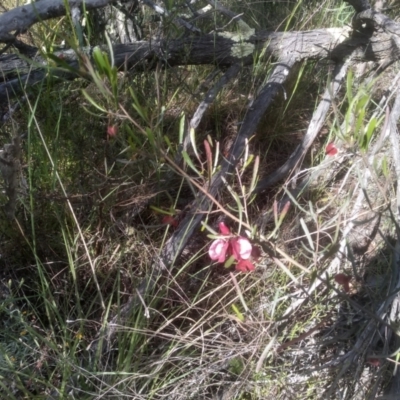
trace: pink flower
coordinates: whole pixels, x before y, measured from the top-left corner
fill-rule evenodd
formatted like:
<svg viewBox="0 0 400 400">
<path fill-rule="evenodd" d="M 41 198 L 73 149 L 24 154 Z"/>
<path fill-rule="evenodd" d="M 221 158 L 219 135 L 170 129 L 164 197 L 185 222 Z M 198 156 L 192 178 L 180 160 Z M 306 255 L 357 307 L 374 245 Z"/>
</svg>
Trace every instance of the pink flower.
<svg viewBox="0 0 400 400">
<path fill-rule="evenodd" d="M 366 360 L 366 363 L 376 367 L 379 367 L 381 364 L 381 360 L 377 358 L 370 358 Z"/>
<path fill-rule="evenodd" d="M 212 260 L 223 264 L 228 256 L 232 256 L 237 262 L 236 269 L 239 271 L 246 272 L 253 271 L 255 268 L 253 264 L 250 260 L 254 248 L 248 239 L 240 236 L 233 237 L 229 228 L 225 224 L 224 222 L 219 222 L 219 228 L 220 232 L 223 237 L 214 240 L 211 244 L 209 250 L 209 255 Z"/>
<path fill-rule="evenodd" d="M 349 283 L 351 279 L 351 277 L 345 274 L 341 273 L 337 274 L 336 274 L 334 279 L 338 284 L 343 286 L 343 290 L 348 293 L 350 291 L 350 287 Z"/>
<path fill-rule="evenodd" d="M 255 268 L 253 264 L 250 260 L 243 260 L 243 259 L 239 261 L 235 268 L 236 268 L 236 270 L 243 272 L 249 272 L 254 271 Z"/>
<path fill-rule="evenodd" d="M 209 249 L 209 255 L 212 260 L 217 261 L 222 264 L 225 260 L 227 251 L 229 247 L 229 241 L 227 241 L 223 239 L 217 239 L 212 242 L 212 243 Z"/>
<path fill-rule="evenodd" d="M 107 128 L 107 135 L 110 137 L 114 137 L 116 136 L 118 131 L 118 127 L 115 125 L 108 125 Z"/>
<path fill-rule="evenodd" d="M 230 234 L 230 229 L 226 226 L 224 222 L 220 222 L 219 225 L 219 229 L 221 234 L 225 236 L 231 235 Z"/>
<path fill-rule="evenodd" d="M 330 142 L 326 147 L 325 151 L 327 156 L 333 156 L 337 154 L 338 152 L 338 150 L 334 143 Z"/>
<path fill-rule="evenodd" d="M 165 215 L 162 219 L 162 223 L 168 225 L 169 225 L 175 228 L 179 225 L 179 223 L 177 219 L 170 215 Z"/>
<path fill-rule="evenodd" d="M 232 249 L 232 253 L 235 258 L 235 259 L 239 260 L 244 259 L 242 260 L 247 260 L 251 255 L 252 250 L 252 246 L 248 239 L 241 237 L 237 237 L 239 238 L 232 238 L 230 242 L 231 244 Z"/>
</svg>

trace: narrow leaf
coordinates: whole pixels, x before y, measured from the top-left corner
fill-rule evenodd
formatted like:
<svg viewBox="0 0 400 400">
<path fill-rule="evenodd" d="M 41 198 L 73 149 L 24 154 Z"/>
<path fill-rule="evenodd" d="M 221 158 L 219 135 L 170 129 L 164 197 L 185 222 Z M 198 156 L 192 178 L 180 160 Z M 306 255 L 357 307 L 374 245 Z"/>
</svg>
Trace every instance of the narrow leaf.
<svg viewBox="0 0 400 400">
<path fill-rule="evenodd" d="M 195 129 L 191 127 L 190 130 L 189 135 L 191 144 L 197 159 L 198 159 L 199 162 L 201 162 L 197 149 L 195 137 Z"/>
<path fill-rule="evenodd" d="M 194 165 L 187 152 L 186 151 L 182 151 L 182 155 L 184 160 L 191 169 L 200 177 L 202 176 L 202 174 Z"/>
<path fill-rule="evenodd" d="M 92 98 L 86 91 L 86 90 L 83 89 L 82 92 L 85 98 L 95 107 L 101 111 L 105 113 L 107 113 L 107 110 L 101 106 L 96 102 Z"/>
<path fill-rule="evenodd" d="M 237 305 L 233 304 L 231 305 L 234 312 L 238 319 L 242 322 L 246 319 L 245 318 L 244 316 L 239 310 L 236 306 Z"/>
<path fill-rule="evenodd" d="M 347 74 L 346 85 L 346 95 L 348 99 L 349 103 L 351 103 L 353 98 L 352 93 L 353 78 L 353 74 L 351 69 L 350 67 Z"/>
<path fill-rule="evenodd" d="M 258 179 L 258 174 L 260 161 L 260 157 L 258 155 L 255 157 L 255 161 L 253 166 L 253 170 L 252 179 L 251 181 L 249 193 L 252 193 L 254 190 L 256 186 Z"/>
<path fill-rule="evenodd" d="M 182 113 L 180 118 L 179 127 L 179 144 L 181 144 L 183 143 L 183 139 L 185 130 L 185 115 L 186 114 Z"/>
<path fill-rule="evenodd" d="M 212 153 L 210 145 L 208 141 L 206 140 L 204 140 L 204 146 L 206 155 L 207 163 L 208 177 L 209 181 L 211 181 L 212 175 Z"/>
<path fill-rule="evenodd" d="M 305 222 L 303 218 L 300 218 L 300 223 L 306 236 L 309 243 L 311 249 L 314 250 L 314 244 L 312 240 L 311 235 Z"/>
</svg>

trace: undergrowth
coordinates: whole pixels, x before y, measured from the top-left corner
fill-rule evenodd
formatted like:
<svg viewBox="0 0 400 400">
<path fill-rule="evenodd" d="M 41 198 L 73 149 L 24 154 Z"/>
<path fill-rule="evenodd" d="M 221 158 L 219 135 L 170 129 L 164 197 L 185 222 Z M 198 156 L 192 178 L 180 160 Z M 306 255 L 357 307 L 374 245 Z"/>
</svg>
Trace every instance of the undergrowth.
<svg viewBox="0 0 400 400">
<path fill-rule="evenodd" d="M 331 74 L 331 64 L 307 62 L 300 66 L 247 145 L 243 158 L 217 197 L 224 211 L 214 208 L 204 215 L 204 225 L 196 231 L 181 255 L 157 277 L 156 283 L 143 293 L 139 288 L 154 271 L 154 263 L 199 191 L 218 170 L 237 133 L 249 102 L 272 69 L 269 64 L 260 62 L 243 70 L 239 78 L 225 86 L 191 137 L 192 148 L 179 161 L 185 126 L 207 90 L 210 67 L 191 66 L 143 72 L 134 76 L 117 71 L 109 57 L 99 50 L 92 61 L 84 57 L 81 67 L 90 79 L 56 84 L 45 82 L 26 95 L 11 123 L 3 124 L 3 146 L 15 135 L 23 135 L 22 187 L 15 218 L 0 223 L 1 257 L 0 393 L 3 398 L 90 399 L 96 398 L 169 399 L 320 399 L 337 376 L 325 366 L 350 349 L 382 295 L 391 266 L 390 244 L 395 236 L 390 200 L 395 184 L 391 177 L 390 164 L 380 152 L 372 161 L 368 155 L 375 129 L 383 123 L 382 115 L 373 116 L 372 86 L 359 86 L 351 74 L 342 92 L 344 104 L 336 104 L 301 170 L 315 178 L 311 187 L 294 194 L 283 183 L 259 195 L 253 190 L 258 180 L 283 164 L 302 138 Z M 350 24 L 352 8 L 339 1 L 237 2 L 225 5 L 240 14 L 249 25 L 258 29 L 301 30 Z M 223 219 L 234 234 L 246 235 L 262 253 L 255 261 L 256 271 L 246 274 L 209 261 L 210 238 L 218 237 L 217 226 Z M 350 249 L 348 259 L 326 272 L 341 243 L 341 235 L 350 218 L 362 226 L 379 215 L 381 241 L 363 231 L 344 246 Z M 65 34 L 75 35 L 70 20 L 33 28 L 32 43 L 43 49 L 59 46 Z M 370 197 L 369 208 L 358 209 L 357 219 L 351 212 L 366 169 L 373 179 L 362 188 Z M 355 278 L 348 294 L 332 278 L 341 271 Z M 337 141 L 344 159 L 339 162 L 325 154 L 326 144 Z M 221 25 L 218 12 L 213 19 L 200 20 L 198 26 L 205 30 Z M 171 21 L 174 15 L 172 4 L 169 29 L 161 33 L 170 39 L 182 33 Z M 306 289 L 317 283 L 319 288 L 305 296 Z M 145 11 L 142 18 L 151 22 L 151 12 Z M 127 307 L 132 296 L 139 299 L 132 307 Z M 68 45 L 78 47 L 75 36 Z M 378 342 L 375 349 L 384 349 L 384 343 Z M 175 165 L 184 165 L 182 174 Z"/>
</svg>

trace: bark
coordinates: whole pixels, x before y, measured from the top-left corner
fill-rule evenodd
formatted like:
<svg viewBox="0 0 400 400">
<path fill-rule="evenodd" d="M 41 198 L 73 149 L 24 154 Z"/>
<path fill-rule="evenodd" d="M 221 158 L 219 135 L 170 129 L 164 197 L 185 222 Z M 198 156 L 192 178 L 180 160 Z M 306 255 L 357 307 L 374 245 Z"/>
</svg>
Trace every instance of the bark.
<svg viewBox="0 0 400 400">
<path fill-rule="evenodd" d="M 293 63 L 306 59 L 318 60 L 323 59 L 340 60 L 346 58 L 353 52 L 353 59 L 361 61 L 393 60 L 398 58 L 397 47 L 389 35 L 383 32 L 378 33 L 370 38 L 363 36 L 349 37 L 349 28 L 333 28 L 302 32 L 277 33 L 273 32 L 260 32 L 250 35 L 248 39 L 232 37 L 221 34 L 210 34 L 198 37 L 194 36 L 173 40 L 162 40 L 155 42 L 142 41 L 125 45 L 115 45 L 113 49 L 116 66 L 122 69 L 128 69 L 132 71 L 147 71 L 153 69 L 159 63 L 169 67 L 181 65 L 200 65 L 212 64 L 221 67 L 227 67 L 239 62 L 246 66 L 253 63 L 256 55 L 264 51 L 262 60 L 275 59 L 286 59 Z M 61 59 L 58 67 L 44 55 L 34 56 L 31 61 L 16 54 L 7 54 L 0 57 L 0 102 L 22 92 L 24 88 L 43 80 L 45 76 L 51 76 L 56 79 L 73 79 L 80 76 L 77 72 L 79 68 L 79 55 L 70 50 L 56 52 L 52 55 Z M 94 48 L 86 48 L 84 52 L 90 55 Z M 61 67 L 65 64 L 69 65 L 69 69 Z"/>
<path fill-rule="evenodd" d="M 23 6 L 17 7 L 10 11 L 0 15 L 0 42 L 11 42 L 16 39 L 12 32 L 22 33 L 37 22 L 66 15 L 65 0 L 43 0 Z M 110 3 L 114 3 L 114 0 L 69 0 L 69 8 L 81 7 L 84 2 L 86 10 L 90 10 L 103 7 Z"/>
<path fill-rule="evenodd" d="M 371 7 L 368 1 L 366 0 L 345 0 L 345 2 L 346 2 L 353 6 L 353 7 L 356 11 L 358 13 L 371 8 Z"/>
<path fill-rule="evenodd" d="M 346 75 L 348 68 L 347 62 L 336 66 L 336 70 L 332 73 L 334 78 L 332 82 L 327 84 L 327 87 L 317 108 L 314 113 L 309 125 L 306 133 L 303 139 L 296 149 L 284 164 L 271 174 L 260 181 L 255 190 L 258 192 L 265 190 L 278 182 L 287 176 L 301 161 L 316 138 L 322 127 L 328 112 L 331 106 L 332 100 L 335 98 L 341 87 L 342 82 Z"/>
<path fill-rule="evenodd" d="M 391 20 L 384 15 L 371 9 L 368 3 L 362 0 L 347 0 L 359 12 L 353 20 L 354 30 L 347 28 L 333 28 L 299 32 L 278 32 L 256 31 L 244 26 L 241 33 L 219 32 L 213 34 L 193 35 L 173 40 L 143 41 L 120 45 L 115 45 L 113 49 L 116 65 L 120 68 L 136 71 L 152 70 L 159 62 L 165 66 L 213 64 L 219 67 L 229 67 L 239 62 L 244 65 L 252 64 L 259 54 L 263 54 L 263 59 L 285 60 L 292 64 L 305 59 L 344 61 L 351 53 L 353 61 L 377 61 L 387 64 L 399 59 L 400 51 L 400 25 Z M 0 55 L 0 103 L 6 101 L 14 95 L 18 95 L 26 88 L 48 77 L 59 79 L 74 79 L 80 75 L 73 70 L 79 70 L 79 56 L 71 50 L 55 52 L 54 56 L 62 58 L 71 68 L 61 68 L 61 63 L 56 67 L 54 61 L 50 62 L 46 54 L 32 56 L 33 48 L 23 58 L 15 54 Z M 66 14 L 65 0 L 42 0 L 25 6 L 19 7 L 0 15 L 0 42 L 16 42 L 15 34 L 23 32 L 37 22 Z M 103 7 L 114 2 L 110 0 L 85 0 L 86 10 Z M 84 0 L 70 0 L 69 9 L 80 7 Z M 90 55 L 94 48 L 85 48 L 83 53 Z"/>
</svg>

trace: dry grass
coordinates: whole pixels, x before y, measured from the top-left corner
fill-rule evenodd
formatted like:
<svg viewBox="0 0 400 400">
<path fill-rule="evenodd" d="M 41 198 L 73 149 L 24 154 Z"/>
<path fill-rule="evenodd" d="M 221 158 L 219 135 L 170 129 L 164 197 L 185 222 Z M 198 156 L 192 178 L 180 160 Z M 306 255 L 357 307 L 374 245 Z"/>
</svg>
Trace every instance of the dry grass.
<svg viewBox="0 0 400 400">
<path fill-rule="evenodd" d="M 154 287 L 141 293 L 144 278 L 154 275 L 154 267 L 175 227 L 163 224 L 163 213 L 174 214 L 180 224 L 198 192 L 195 183 L 204 184 L 207 174 L 200 176 L 187 167 L 185 176 L 176 172 L 165 156 L 178 156 L 180 117 L 192 115 L 204 90 L 202 83 L 210 73 L 209 68 L 187 67 L 129 77 L 119 76 L 119 106 L 111 109 L 112 99 L 104 98 L 96 85 L 77 82 L 39 89 L 13 117 L 25 133 L 22 178 L 28 191 L 21 196 L 15 220 L 0 223 L 2 273 L 1 277 L 0 390 L 5 399 L 37 398 L 206 399 L 317 399 L 322 398 L 371 399 L 387 385 L 392 364 L 389 311 L 376 313 L 392 291 L 394 247 L 397 239 L 394 216 L 396 179 L 388 139 L 375 151 L 375 138 L 365 151 L 358 146 L 356 138 L 344 137 L 342 124 L 345 103 L 337 104 L 309 155 L 288 180 L 256 196 L 243 196 L 243 188 L 251 186 L 254 162 L 244 168 L 245 158 L 218 194 L 218 201 L 231 213 L 255 229 L 252 241 L 264 250 L 253 274 L 241 274 L 210 262 L 207 252 L 210 241 L 205 230 L 197 229 L 182 254 L 158 276 Z M 259 178 L 268 174 L 283 164 L 302 138 L 319 99 L 329 66 L 303 65 L 285 89 L 289 97 L 282 96 L 267 113 L 247 148 L 249 155 L 260 156 Z M 211 136 L 214 156 L 217 142 L 221 145 L 220 161 L 227 152 L 240 126 L 248 101 L 265 78 L 269 66 L 247 69 L 224 89 L 205 115 L 195 135 L 199 157 L 189 154 L 196 169 L 208 169 L 203 140 Z M 314 12 L 299 9 L 292 17 L 291 26 L 299 28 L 318 27 L 325 2 Z M 238 224 L 213 207 L 204 218 L 213 229 L 223 217 L 236 233 Z M 339 272 L 352 276 L 351 289 L 347 294 L 333 279 Z M 100 115 L 81 93 L 82 87 L 98 103 L 110 110 L 109 115 Z M 269 21 L 274 27 L 289 21 L 286 5 Z M 327 141 L 337 141 L 340 152 L 334 159 L 326 156 L 324 150 Z M 248 20 L 262 14 L 262 7 L 249 2 Z M 303 191 L 289 194 L 305 175 L 311 179 Z M 110 120 L 119 127 L 116 137 L 106 135 Z M 340 8 L 336 17 L 340 22 L 348 10 Z M 284 216 L 281 208 L 289 200 L 290 208 Z M 371 102 L 365 118 L 369 118 L 375 107 Z M 137 104 L 127 88 L 134 87 Z M 3 130 L 15 134 L 9 124 Z"/>
</svg>

